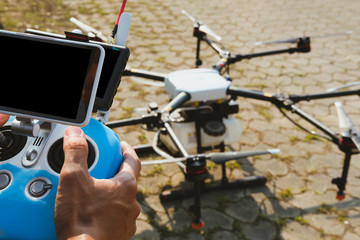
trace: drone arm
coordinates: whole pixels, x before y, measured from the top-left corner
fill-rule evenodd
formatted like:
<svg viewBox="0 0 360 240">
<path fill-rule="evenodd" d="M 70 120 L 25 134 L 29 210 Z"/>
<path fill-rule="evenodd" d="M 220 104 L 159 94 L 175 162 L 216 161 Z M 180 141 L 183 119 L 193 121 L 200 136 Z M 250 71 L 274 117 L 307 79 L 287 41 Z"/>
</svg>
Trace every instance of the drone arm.
<svg viewBox="0 0 360 240">
<path fill-rule="evenodd" d="M 160 119 L 162 115 L 162 114 L 154 112 L 147 114 L 137 118 L 124 119 L 122 120 L 114 121 L 106 123 L 106 126 L 110 128 L 114 128 L 133 125 L 139 124 L 156 125 L 160 125 L 161 120 L 162 121 L 166 123 L 167 119 Z M 185 102 L 190 99 L 190 95 L 184 92 L 181 92 L 166 106 L 163 108 L 162 113 L 166 112 L 170 113 Z"/>
<path fill-rule="evenodd" d="M 269 95 L 263 92 L 254 90 L 250 90 L 236 87 L 232 86 L 230 86 L 227 90 L 227 94 L 228 94 L 235 98 L 239 96 L 241 97 L 250 98 L 258 100 L 259 100 L 274 102 L 272 101 L 276 99 L 272 97 L 274 96 L 273 95 Z"/>
<path fill-rule="evenodd" d="M 270 102 L 279 108 L 284 108 L 291 111 L 291 112 L 295 113 L 323 132 L 330 137 L 332 141 L 336 144 L 338 144 L 339 140 L 336 132 L 326 126 L 316 119 L 305 112 L 297 106 L 293 100 L 296 96 L 290 97 L 283 95 L 277 95 L 269 94 L 259 91 L 243 89 L 232 86 L 228 88 L 227 93 L 233 96 L 239 96 L 249 98 L 266 101 Z M 302 100 L 306 100 L 315 99 L 320 97 L 316 95 L 308 95 L 302 99 L 297 99 L 298 101 Z M 328 94 L 324 95 L 322 94 L 318 94 L 323 98 L 328 97 L 333 97 Z M 299 98 L 303 96 L 297 96 Z"/>
<path fill-rule="evenodd" d="M 165 80 L 166 74 L 159 73 L 148 71 L 138 69 L 130 68 L 126 68 L 124 71 L 123 76 L 133 76 L 140 77 L 153 80 L 160 81 L 164 82 Z"/>
<path fill-rule="evenodd" d="M 180 106 L 191 98 L 190 94 L 189 94 L 185 92 L 181 92 L 175 96 L 162 110 L 162 112 L 168 112 L 170 113 L 177 109 Z"/>
<path fill-rule="evenodd" d="M 331 98 L 336 97 L 340 97 L 354 95 L 359 95 L 360 97 L 360 89 L 356 90 L 343 91 L 335 92 L 331 92 L 315 94 L 305 95 L 290 95 L 289 98 L 294 102 L 304 101 L 308 101 L 318 99 Z"/>
<path fill-rule="evenodd" d="M 310 39 L 308 38 L 298 38 L 296 47 L 292 48 L 282 49 L 278 50 L 261 52 L 257 53 L 253 53 L 244 55 L 238 54 L 234 56 L 236 57 L 230 57 L 226 60 L 228 64 L 232 64 L 240 61 L 244 59 L 250 59 L 258 57 L 259 57 L 282 54 L 286 53 L 291 54 L 296 53 L 294 52 L 305 53 L 310 52 L 311 48 L 310 47 Z"/>
<path fill-rule="evenodd" d="M 125 119 L 116 121 L 108 122 L 105 125 L 110 128 L 115 128 L 119 127 L 128 126 L 139 124 L 152 124 L 157 123 L 159 118 L 157 114 L 155 113 L 149 113 L 151 114 L 147 114 L 141 117 L 135 118 Z"/>
<path fill-rule="evenodd" d="M 238 62 L 244 59 L 250 59 L 258 57 L 268 56 L 273 55 L 283 54 L 285 53 L 292 54 L 296 52 L 307 52 L 297 47 L 295 48 L 291 48 L 278 50 L 270 51 L 255 53 L 248 54 L 242 55 L 243 54 L 238 54 L 234 57 L 228 59 L 228 63 L 230 64 Z"/>
<path fill-rule="evenodd" d="M 298 115 L 303 119 L 307 121 L 318 129 L 320 130 L 328 136 L 330 137 L 332 142 L 338 145 L 339 143 L 339 138 L 336 132 L 329 128 L 325 125 L 304 111 L 294 104 L 291 104 L 290 106 L 290 110 Z"/>
<path fill-rule="evenodd" d="M 177 108 L 190 99 L 191 95 L 185 92 L 180 92 L 176 97 L 171 100 L 169 104 L 168 104 L 163 108 L 161 112 L 164 113 L 170 113 L 177 109 Z M 189 156 L 185 148 L 173 130 L 169 122 L 165 119 L 163 119 L 164 123 L 164 126 L 167 132 L 175 145 L 182 155 L 185 157 Z M 165 117 L 169 117 L 166 114 Z"/>
</svg>

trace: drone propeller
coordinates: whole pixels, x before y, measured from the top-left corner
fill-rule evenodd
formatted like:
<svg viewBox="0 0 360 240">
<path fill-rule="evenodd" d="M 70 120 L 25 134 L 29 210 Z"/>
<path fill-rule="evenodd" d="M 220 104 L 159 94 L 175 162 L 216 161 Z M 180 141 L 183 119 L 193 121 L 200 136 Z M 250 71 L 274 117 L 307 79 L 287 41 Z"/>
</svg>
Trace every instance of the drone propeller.
<svg viewBox="0 0 360 240">
<path fill-rule="evenodd" d="M 239 152 L 224 152 L 214 153 L 210 153 L 207 155 L 208 159 L 217 164 L 219 164 L 235 159 L 244 158 L 252 156 L 255 156 L 269 154 L 273 154 L 280 153 L 280 150 L 278 149 L 267 149 L 269 150 L 259 151 Z"/>
<path fill-rule="evenodd" d="M 337 87 L 327 89 L 327 92 L 335 92 L 339 90 L 347 88 L 356 86 L 360 85 L 360 82 L 356 82 L 352 83 L 344 85 Z"/>
<path fill-rule="evenodd" d="M 339 128 L 344 130 L 345 132 L 351 139 L 359 151 L 360 151 L 360 138 L 358 133 L 355 128 L 353 123 L 345 111 L 341 102 L 335 102 L 335 104 L 338 116 L 339 122 Z"/>
<path fill-rule="evenodd" d="M 182 13 L 185 15 L 192 21 L 197 25 L 199 26 L 199 29 L 200 31 L 210 35 L 210 36 L 214 37 L 217 41 L 221 41 L 222 37 L 217 34 L 205 24 L 204 24 L 200 21 L 188 13 L 187 11 L 183 10 L 182 9 Z"/>
<path fill-rule="evenodd" d="M 269 150 L 259 151 L 237 152 L 224 152 L 214 153 L 204 154 L 203 156 L 207 159 L 217 164 L 225 163 L 225 162 L 236 159 L 267 154 L 275 154 L 280 152 L 280 150 L 278 149 L 267 149 Z M 156 160 L 146 161 L 142 162 L 142 166 L 143 165 L 166 164 L 171 163 L 175 163 L 185 161 L 187 160 L 187 157 L 182 157 L 180 158 L 176 158 L 160 160 Z"/>
<path fill-rule="evenodd" d="M 255 42 L 255 45 L 260 46 L 260 45 L 275 44 L 280 44 L 285 43 L 294 44 L 298 42 L 299 38 L 289 38 L 291 39 L 277 40 L 273 41 L 269 41 L 261 42 L 263 41 Z M 345 32 L 329 34 L 319 35 L 307 37 L 299 37 L 302 38 L 324 38 L 328 37 L 344 35 L 348 35 L 353 34 L 353 31 L 347 31 Z"/>
</svg>

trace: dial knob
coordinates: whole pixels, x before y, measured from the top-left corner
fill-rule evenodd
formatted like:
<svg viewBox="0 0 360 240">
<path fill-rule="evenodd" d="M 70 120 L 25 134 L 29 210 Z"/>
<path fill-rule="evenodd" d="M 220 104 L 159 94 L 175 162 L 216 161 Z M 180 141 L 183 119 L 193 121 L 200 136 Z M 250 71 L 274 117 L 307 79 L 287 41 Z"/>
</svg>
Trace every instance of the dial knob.
<svg viewBox="0 0 360 240">
<path fill-rule="evenodd" d="M 34 197 L 40 197 L 44 195 L 48 190 L 52 188 L 52 184 L 50 184 L 44 181 L 39 179 L 40 180 L 35 180 L 35 181 L 31 183 L 28 190 L 29 190 L 29 194 Z"/>
<path fill-rule="evenodd" d="M 11 180 L 11 176 L 7 173 L 3 173 L 5 172 L 1 173 L 0 174 L 0 190 L 3 190 L 4 189 L 10 184 Z"/>
</svg>

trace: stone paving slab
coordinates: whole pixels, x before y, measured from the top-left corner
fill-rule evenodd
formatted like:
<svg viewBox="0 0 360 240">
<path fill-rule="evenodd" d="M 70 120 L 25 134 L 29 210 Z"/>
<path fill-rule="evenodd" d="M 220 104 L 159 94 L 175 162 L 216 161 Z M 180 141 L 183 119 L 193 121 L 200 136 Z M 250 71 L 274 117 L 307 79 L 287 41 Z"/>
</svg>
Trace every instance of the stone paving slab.
<svg viewBox="0 0 360 240">
<path fill-rule="evenodd" d="M 133 239 L 162 239 L 166 240 L 185 239 L 240 239 L 244 240 L 261 239 L 360 239 L 360 160 L 358 155 L 354 156 L 349 174 L 346 199 L 341 202 L 335 200 L 336 189 L 330 179 L 340 176 L 343 156 L 336 146 L 326 141 L 313 138 L 293 125 L 279 113 L 277 109 L 269 104 L 254 100 L 239 98 L 240 111 L 237 116 L 243 128 L 242 139 L 232 147 L 237 150 L 258 150 L 266 148 L 281 148 L 281 154 L 238 160 L 239 167 L 227 171 L 231 179 L 252 175 L 265 175 L 271 180 L 263 187 L 212 192 L 202 195 L 202 212 L 206 227 L 199 231 L 190 229 L 192 198 L 162 205 L 157 194 L 165 187 L 191 187 L 176 165 L 148 166 L 143 168 L 138 187 L 138 198 L 142 208 L 138 221 L 138 230 Z M 351 31 L 355 34 L 312 39 L 312 52 L 305 54 L 287 54 L 242 61 L 230 67 L 234 85 L 274 93 L 302 94 L 323 92 L 328 88 L 359 81 L 360 71 L 360 13 L 360 2 L 355 0 L 336 1 L 332 0 L 277 1 L 213 0 L 185 0 L 159 1 L 129 0 L 126 10 L 132 13 L 132 22 L 127 44 L 131 51 L 129 63 L 131 67 L 165 73 L 194 67 L 196 39 L 192 37 L 192 22 L 180 12 L 182 8 L 186 10 L 208 25 L 223 38 L 222 43 L 233 52 L 243 54 L 285 48 L 292 45 L 278 45 L 254 46 L 255 41 L 278 40 L 308 35 L 313 36 Z M 110 120 L 121 119 L 136 115 L 136 107 L 144 107 L 151 101 L 155 101 L 162 107 L 169 99 L 165 91 L 161 88 L 139 84 L 128 77 L 124 77 L 113 103 Z M 120 3 L 113 0 L 79 0 L 75 1 L 63 0 L 63 10 L 67 10 L 67 16 L 73 16 L 110 35 Z M 336 112 L 332 100 L 319 100 L 298 104 L 302 108 L 338 132 Z M 115 129 L 120 138 L 134 145 L 151 142 L 153 135 L 137 127 Z M 55 16 L 51 22 L 19 24 L 9 27 L 17 31 L 26 26 L 59 33 L 74 26 L 64 22 L 64 17 Z M 359 96 L 340 98 L 356 126 L 360 126 L 359 107 Z M 203 67 L 209 67 L 219 59 L 208 46 L 203 45 L 201 49 Z M 20 17 L 15 4 L 6 1 L 5 10 L 1 12 L 0 21 L 8 23 L 11 16 Z M 213 165 L 210 171 L 215 181 L 220 179 L 220 168 Z M 289 113 L 295 120 L 312 129 L 310 125 Z M 56 5 L 54 13 L 59 13 Z M 55 22 L 62 20 L 62 25 Z"/>
</svg>

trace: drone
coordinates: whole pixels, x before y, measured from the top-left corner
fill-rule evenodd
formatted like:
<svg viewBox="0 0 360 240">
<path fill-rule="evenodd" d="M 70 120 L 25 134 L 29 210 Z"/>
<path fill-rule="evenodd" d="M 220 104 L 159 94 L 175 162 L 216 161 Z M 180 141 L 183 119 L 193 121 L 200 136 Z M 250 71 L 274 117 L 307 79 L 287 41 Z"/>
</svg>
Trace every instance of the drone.
<svg viewBox="0 0 360 240">
<path fill-rule="evenodd" d="M 242 131 L 238 121 L 234 115 L 240 111 L 236 99 L 240 97 L 269 102 L 278 108 L 280 112 L 294 124 L 301 129 L 330 141 L 338 146 L 345 156 L 341 177 L 335 178 L 331 182 L 338 187 L 336 199 L 341 200 L 345 198 L 345 191 L 351 156 L 360 152 L 360 135 L 340 102 L 335 103 L 339 120 L 339 127 L 343 130 L 340 134 L 331 129 L 298 107 L 297 102 L 354 95 L 360 95 L 360 89 L 339 91 L 343 88 L 358 86 L 360 82 L 345 86 L 334 88 L 325 93 L 302 95 L 274 94 L 232 86 L 229 66 L 245 59 L 281 54 L 306 53 L 311 51 L 311 37 L 302 37 L 276 41 L 257 42 L 256 45 L 284 43 L 295 44 L 294 47 L 272 51 L 244 54 L 234 54 L 219 43 L 221 37 L 204 24 L 184 10 L 182 11 L 194 24 L 193 36 L 197 39 L 195 62 L 196 68 L 172 72 L 168 74 L 159 73 L 127 67 L 124 72 L 124 76 L 134 76 L 163 83 L 165 89 L 169 95 L 170 101 L 166 106 L 161 108 L 155 103 L 150 103 L 145 114 L 140 117 L 120 120 L 105 123 L 108 127 L 115 128 L 133 125 L 141 125 L 145 130 L 156 132 L 151 144 L 134 146 L 138 154 L 154 152 L 165 159 L 142 161 L 142 165 L 176 163 L 184 173 L 186 180 L 193 183 L 193 189 L 185 189 L 160 192 L 160 201 L 165 202 L 194 196 L 194 204 L 191 209 L 194 215 L 192 229 L 200 229 L 205 226 L 201 214 L 201 194 L 209 191 L 233 188 L 237 189 L 264 185 L 268 179 L 264 176 L 251 176 L 233 181 L 229 181 L 226 175 L 226 162 L 233 160 L 254 156 L 279 153 L 280 149 L 268 149 L 260 151 L 236 152 L 226 152 L 225 147 L 238 141 Z M 203 41 L 216 52 L 221 59 L 210 68 L 198 68 L 203 64 L 200 55 L 200 46 Z M 207 167 L 207 159 L 222 167 L 222 177 L 219 185 L 204 184 L 209 175 Z M 321 134 L 308 130 L 290 118 L 287 112 L 298 115 L 322 132 Z M 349 31 L 344 33 L 328 34 L 314 37 L 326 37 L 353 34 Z M 76 24 L 86 32 L 90 32 L 86 24 Z M 91 33 L 96 39 L 100 33 L 91 29 Z"/>
</svg>

